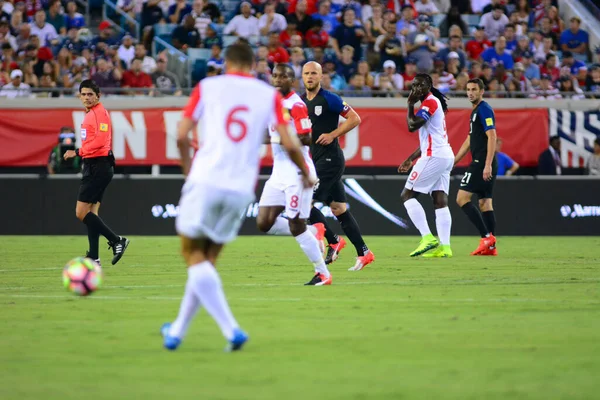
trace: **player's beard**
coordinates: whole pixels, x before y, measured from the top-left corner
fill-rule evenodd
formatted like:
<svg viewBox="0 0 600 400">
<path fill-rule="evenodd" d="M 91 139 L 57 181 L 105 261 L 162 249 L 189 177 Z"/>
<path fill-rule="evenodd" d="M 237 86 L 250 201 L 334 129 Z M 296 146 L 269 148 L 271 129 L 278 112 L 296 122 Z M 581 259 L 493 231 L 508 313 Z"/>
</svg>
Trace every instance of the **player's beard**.
<svg viewBox="0 0 600 400">
<path fill-rule="evenodd" d="M 319 82 L 316 82 L 310 85 L 309 85 L 305 82 L 304 84 L 307 91 L 314 91 L 318 88 Z"/>
</svg>

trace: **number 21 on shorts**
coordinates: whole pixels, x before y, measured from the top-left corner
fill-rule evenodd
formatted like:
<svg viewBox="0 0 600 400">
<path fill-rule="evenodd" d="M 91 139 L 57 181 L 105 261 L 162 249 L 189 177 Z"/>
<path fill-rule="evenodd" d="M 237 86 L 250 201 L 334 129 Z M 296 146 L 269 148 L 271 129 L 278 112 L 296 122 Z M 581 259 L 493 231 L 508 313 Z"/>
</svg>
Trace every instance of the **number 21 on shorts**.
<svg viewBox="0 0 600 400">
<path fill-rule="evenodd" d="M 466 172 L 461 181 L 462 186 L 463 185 L 467 185 L 469 183 L 472 173 L 468 172 Z"/>
</svg>

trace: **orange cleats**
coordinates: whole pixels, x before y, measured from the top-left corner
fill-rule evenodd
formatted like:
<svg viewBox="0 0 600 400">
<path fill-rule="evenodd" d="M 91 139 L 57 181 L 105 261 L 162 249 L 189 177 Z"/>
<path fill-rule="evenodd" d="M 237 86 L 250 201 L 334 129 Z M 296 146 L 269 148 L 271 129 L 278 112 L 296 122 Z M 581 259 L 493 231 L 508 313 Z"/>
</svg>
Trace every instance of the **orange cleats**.
<svg viewBox="0 0 600 400">
<path fill-rule="evenodd" d="M 328 250 L 327 255 L 325 259 L 325 264 L 330 264 L 335 261 L 336 261 L 342 249 L 346 247 L 346 242 L 344 238 L 340 236 L 339 238 L 339 242 L 335 244 L 331 244 L 328 246 Z"/>
<path fill-rule="evenodd" d="M 331 273 L 329 277 L 325 277 L 323 274 L 319 273 L 315 273 L 315 274 L 312 279 L 308 282 L 303 285 L 308 286 L 306 285 L 311 286 L 309 285 L 316 286 L 331 285 L 332 283 L 332 277 Z"/>
<path fill-rule="evenodd" d="M 486 249 L 482 252 L 477 255 L 486 256 L 496 256 L 498 255 L 497 248 L 494 246 Z"/>
<path fill-rule="evenodd" d="M 312 226 L 316 228 L 317 232 L 315 236 L 319 243 L 319 248 L 322 254 L 324 254 L 325 250 L 324 236 L 325 236 L 326 229 L 324 224 L 322 223 L 316 223 L 312 225 Z"/>
<path fill-rule="evenodd" d="M 371 251 L 367 251 L 363 256 L 360 256 L 356 258 L 356 262 L 354 266 L 348 269 L 348 271 L 358 271 L 362 270 L 365 266 L 375 261 L 375 259 L 374 255 Z"/>
<path fill-rule="evenodd" d="M 496 239 L 491 233 L 488 237 L 482 238 L 481 237 L 479 245 L 477 249 L 470 254 L 473 255 L 492 255 L 490 254 L 482 254 L 484 253 L 488 253 L 490 250 L 490 248 L 494 248 L 495 251 Z"/>
</svg>

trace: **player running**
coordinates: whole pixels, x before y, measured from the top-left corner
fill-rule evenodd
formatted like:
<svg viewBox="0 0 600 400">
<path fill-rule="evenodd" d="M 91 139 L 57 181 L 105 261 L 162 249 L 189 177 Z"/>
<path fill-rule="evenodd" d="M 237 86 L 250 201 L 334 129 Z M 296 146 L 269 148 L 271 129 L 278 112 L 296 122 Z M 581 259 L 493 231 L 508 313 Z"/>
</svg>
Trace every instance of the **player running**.
<svg viewBox="0 0 600 400">
<path fill-rule="evenodd" d="M 403 162 L 399 168 L 399 172 L 407 172 L 411 167 L 415 159 L 419 158 L 412 169 L 401 196 L 409 216 L 422 237 L 420 244 L 409 256 L 413 257 L 421 255 L 432 249 L 437 249 L 432 253 L 428 254 L 423 257 L 452 257 L 452 251 L 450 245 L 450 236 L 452 220 L 448 205 L 448 198 L 450 175 L 454 160 L 454 154 L 448 142 L 445 118 L 447 110 L 447 104 L 445 96 L 434 87 L 430 76 L 426 74 L 417 74 L 412 84 L 412 88 L 408 98 L 407 124 L 410 132 L 419 131 L 420 147 Z M 428 225 L 424 209 L 416 199 L 420 193 L 431 195 L 435 209 L 437 230 L 439 241 L 433 236 Z M 414 106 L 417 101 L 421 101 L 421 106 L 415 114 Z"/>
<path fill-rule="evenodd" d="M 324 225 L 320 223 L 315 224 L 307 229 L 306 220 L 311 213 L 313 188 L 304 188 L 299 175 L 299 171 L 281 145 L 281 141 L 275 125 L 269 125 L 269 132 L 274 162 L 271 176 L 265 185 L 259 203 L 259 210 L 257 218 L 257 224 L 260 230 L 267 233 L 277 235 L 293 235 L 303 251 L 315 267 L 315 276 L 305 285 L 328 285 L 332 284 L 332 278 L 323 258 L 324 246 L 322 241 L 325 231 Z M 288 64 L 276 64 L 272 74 L 272 85 L 277 88 L 283 97 L 283 107 L 288 110 L 291 116 L 290 126 L 291 134 L 296 133 L 303 145 L 302 149 L 304 161 L 312 176 L 316 179 L 316 173 L 314 165 L 309 153 L 309 148 L 311 140 L 311 123 L 306 106 L 298 94 L 291 89 L 294 82 L 294 70 Z M 280 216 L 284 210 L 286 218 Z"/>
<path fill-rule="evenodd" d="M 165 323 L 161 329 L 165 348 L 175 350 L 180 344 L 194 315 L 202 305 L 216 322 L 229 343 L 228 350 L 239 350 L 248 339 L 247 333 L 241 330 L 226 301 L 219 275 L 215 268 L 216 261 L 224 245 L 236 239 L 248 205 L 254 198 L 254 192 L 259 170 L 259 152 L 264 136 L 264 127 L 273 124 L 280 137 L 281 144 L 301 173 L 304 188 L 312 188 L 316 182 L 306 165 L 297 137 L 288 133 L 288 116 L 282 105 L 281 95 L 272 87 L 252 77 L 250 73 L 254 59 L 253 51 L 247 44 L 237 43 L 228 47 L 225 54 L 226 74 L 205 79 L 195 87 L 183 112 L 183 118 L 178 127 L 178 144 L 183 172 L 187 177 L 182 189 L 176 226 L 182 242 L 182 254 L 188 266 L 188 278 L 177 319 L 172 323 Z M 192 162 L 190 155 L 190 142 L 189 133 L 202 117 L 199 123 L 203 134 L 202 142 Z"/>
<path fill-rule="evenodd" d="M 351 212 L 347 209 L 345 191 L 342 179 L 345 168 L 345 161 L 343 153 L 340 147 L 338 138 L 344 135 L 360 124 L 360 116 L 336 94 L 321 88 L 322 68 L 318 63 L 311 61 L 304 65 L 302 71 L 303 81 L 307 91 L 302 97 L 308 108 L 311 121 L 313 142 L 311 148 L 319 182 L 314 194 L 314 199 L 328 205 L 357 251 L 357 257 L 354 266 L 350 267 L 348 271 L 359 271 L 375 260 L 374 254 L 369 250 L 362 237 L 359 226 Z M 327 227 L 327 223 L 321 211 L 313 207 L 310 214 L 311 223 L 323 223 L 326 227 L 325 235 L 329 244 L 326 264 L 335 261 L 346 243 L 344 239 L 336 235 Z M 342 124 L 338 123 L 340 115 L 346 119 Z"/>
<path fill-rule="evenodd" d="M 497 256 L 496 241 L 494 235 L 496 222 L 492 202 L 493 187 L 497 173 L 497 163 L 495 155 L 497 135 L 495 127 L 495 118 L 493 110 L 487 102 L 483 101 L 484 87 L 483 81 L 479 79 L 473 79 L 467 82 L 467 97 L 474 107 L 470 117 L 470 132 L 455 158 L 454 164 L 458 163 L 470 149 L 472 157 L 472 161 L 461 181 L 456 201 L 471 221 L 479 230 L 481 237 L 479 246 L 470 255 L 486 255 Z M 479 211 L 471 201 L 473 193 L 479 197 Z"/>
</svg>

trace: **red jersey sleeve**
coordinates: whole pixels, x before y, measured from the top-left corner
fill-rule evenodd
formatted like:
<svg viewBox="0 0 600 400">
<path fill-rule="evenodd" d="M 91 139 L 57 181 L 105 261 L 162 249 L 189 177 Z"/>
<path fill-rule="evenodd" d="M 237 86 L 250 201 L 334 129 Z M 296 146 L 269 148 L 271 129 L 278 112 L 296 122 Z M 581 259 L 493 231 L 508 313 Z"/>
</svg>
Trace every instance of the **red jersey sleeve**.
<svg viewBox="0 0 600 400">
<path fill-rule="evenodd" d="M 312 126 L 311 121 L 308 114 L 308 110 L 305 104 L 300 102 L 294 104 L 290 110 L 290 114 L 294 124 L 297 134 L 301 135 L 308 134 L 312 133 Z"/>
<path fill-rule="evenodd" d="M 275 125 L 279 125 L 288 123 L 289 117 L 284 109 L 282 102 L 282 97 L 280 93 L 276 90 L 274 98 L 274 117 Z"/>
<path fill-rule="evenodd" d="M 437 110 L 438 109 L 438 105 L 436 101 L 432 98 L 428 98 L 424 101 L 423 101 L 419 109 L 416 113 L 416 115 L 422 118 L 426 121 L 430 121 L 429 120 Z"/>
<path fill-rule="evenodd" d="M 199 82 L 193 90 L 190 96 L 189 100 L 187 104 L 183 110 L 184 117 L 189 118 L 197 122 L 201 114 L 200 104 L 201 96 L 201 86 Z"/>
</svg>

